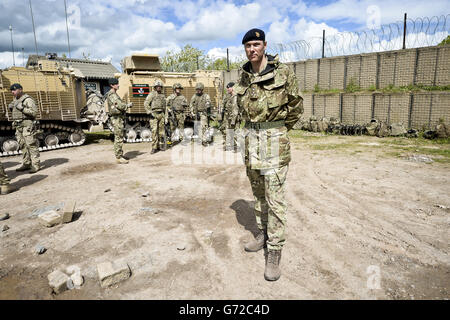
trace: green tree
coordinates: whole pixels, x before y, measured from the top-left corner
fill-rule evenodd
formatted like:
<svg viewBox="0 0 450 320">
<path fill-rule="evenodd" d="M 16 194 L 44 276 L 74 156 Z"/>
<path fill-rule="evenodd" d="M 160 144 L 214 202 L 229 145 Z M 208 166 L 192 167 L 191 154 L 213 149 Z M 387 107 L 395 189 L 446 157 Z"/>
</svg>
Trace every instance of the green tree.
<svg viewBox="0 0 450 320">
<path fill-rule="evenodd" d="M 441 45 L 445 45 L 450 44 L 450 34 L 449 37 L 448 35 L 446 39 L 445 39 L 440 43 L 438 44 Z"/>
<path fill-rule="evenodd" d="M 192 47 L 192 45 L 188 44 L 179 52 L 167 51 L 165 55 L 161 59 L 161 66 L 164 71 L 183 72 L 194 72 L 197 68 L 197 63 L 199 69 L 202 69 L 202 65 L 204 64 L 204 58 L 205 56 L 203 51 L 199 49 Z"/>
<path fill-rule="evenodd" d="M 207 55 L 203 51 L 188 44 L 179 52 L 167 51 L 165 55 L 160 59 L 162 70 L 172 72 L 193 72 L 198 69 L 209 70 L 227 70 L 227 63 L 226 58 L 214 58 Z M 243 62 L 243 60 L 238 60 L 230 63 L 230 69 L 238 69 Z"/>
</svg>

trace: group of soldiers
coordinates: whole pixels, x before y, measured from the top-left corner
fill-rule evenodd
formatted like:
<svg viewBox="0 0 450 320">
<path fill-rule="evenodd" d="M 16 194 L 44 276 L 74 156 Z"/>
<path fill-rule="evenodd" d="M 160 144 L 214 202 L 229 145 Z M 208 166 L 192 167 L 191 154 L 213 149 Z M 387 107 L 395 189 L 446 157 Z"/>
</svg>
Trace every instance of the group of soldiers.
<svg viewBox="0 0 450 320">
<path fill-rule="evenodd" d="M 287 208 L 286 195 L 286 181 L 291 155 L 288 131 L 292 129 L 303 113 L 303 102 L 295 75 L 288 66 L 280 62 L 277 56 L 266 55 L 267 44 L 264 31 L 259 29 L 251 29 L 244 36 L 242 42 L 248 61 L 242 68 L 238 82 L 228 84 L 224 103 L 220 129 L 225 139 L 229 136 L 226 132 L 238 128 L 242 120 L 245 142 L 241 151 L 245 160 L 246 171 L 255 201 L 254 212 L 259 232 L 254 239 L 243 247 L 248 252 L 256 252 L 268 248 L 264 274 L 265 279 L 269 281 L 279 280 L 281 274 L 280 263 L 282 250 L 286 241 Z M 190 116 L 200 123 L 199 133 L 203 145 L 207 147 L 208 141 L 205 133 L 209 124 L 208 111 L 211 107 L 211 101 L 209 95 L 203 92 L 204 86 L 199 82 L 196 87 L 196 92 L 188 105 L 186 99 L 181 93 L 182 87 L 178 84 L 173 86 L 174 92 L 166 99 L 162 91 L 164 85 L 158 79 L 154 84 L 154 89 L 145 100 L 144 106 L 151 119 L 150 124 L 152 132 L 152 153 L 166 149 L 166 139 L 164 127 L 172 114 L 173 126 L 180 130 L 183 140 L 184 111 L 188 107 Z M 39 155 L 37 149 L 37 141 L 33 136 L 33 120 L 36 114 L 36 105 L 30 97 L 14 94 L 13 111 L 18 140 L 24 153 L 23 165 L 20 169 L 36 172 L 39 168 Z M 131 105 L 125 104 L 117 94 L 119 86 L 117 79 L 110 79 L 111 90 L 107 93 L 107 100 L 114 129 L 114 151 L 118 163 L 128 163 L 122 151 L 125 112 Z M 0 174 L 2 188 L 10 182 L 1 167 Z M 225 142 L 224 148 L 228 149 L 237 143 L 233 139 Z M 20 88 L 13 84 L 11 90 Z M 279 149 L 274 151 L 274 145 Z"/>
<path fill-rule="evenodd" d="M 170 128 L 169 132 L 173 133 L 178 132 L 177 139 L 180 142 L 186 139 L 184 128 L 187 114 L 192 119 L 198 123 L 198 133 L 203 146 L 209 146 L 210 140 L 206 132 L 209 127 L 209 120 L 211 112 L 211 97 L 205 92 L 203 83 L 197 83 L 195 88 L 196 92 L 192 97 L 189 105 L 186 98 L 182 93 L 183 87 L 179 82 L 173 85 L 173 93 L 166 98 L 163 92 L 163 83 L 157 79 L 153 85 L 154 90 L 146 97 L 144 104 L 145 111 L 150 115 L 150 126 L 152 134 L 152 145 L 151 154 L 167 150 L 167 142 L 173 137 L 167 136 L 166 129 L 166 125 Z M 131 104 L 127 104 L 118 96 L 119 82 L 115 77 L 108 80 L 111 88 L 106 95 L 106 98 L 114 134 L 114 151 L 117 163 L 125 164 L 130 160 L 123 155 L 124 127 L 126 113 L 127 109 L 131 107 Z M 216 117 L 222 122 L 219 128 L 223 135 L 224 139 L 228 144 L 224 145 L 224 149 L 230 150 L 231 144 L 226 138 L 227 131 L 235 129 L 238 116 L 237 97 L 233 92 L 234 83 L 230 82 L 227 86 L 227 92 L 223 100 L 223 105 L 221 115 Z"/>
</svg>

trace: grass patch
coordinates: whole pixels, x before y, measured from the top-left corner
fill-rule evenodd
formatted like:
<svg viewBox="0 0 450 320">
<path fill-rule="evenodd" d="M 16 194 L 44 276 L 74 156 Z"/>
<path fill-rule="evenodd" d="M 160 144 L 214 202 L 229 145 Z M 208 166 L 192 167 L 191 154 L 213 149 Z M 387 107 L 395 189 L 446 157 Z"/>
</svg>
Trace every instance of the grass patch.
<svg viewBox="0 0 450 320">
<path fill-rule="evenodd" d="M 307 131 L 299 130 L 290 130 L 288 134 L 289 138 L 295 139 L 312 140 L 316 140 L 326 138 L 329 136 L 327 135 L 311 135 L 311 133 Z"/>
<path fill-rule="evenodd" d="M 354 147 L 357 147 L 358 145 L 354 143 L 337 143 L 339 144 L 333 143 L 320 143 L 322 144 L 317 144 L 309 145 L 310 148 L 314 150 L 331 150 L 346 149 Z"/>
<path fill-rule="evenodd" d="M 395 86 L 391 84 L 386 87 L 377 89 L 374 84 L 366 89 L 361 88 L 352 81 L 350 81 L 345 90 L 341 89 L 322 89 L 316 84 L 313 90 L 306 90 L 301 92 L 308 93 L 326 94 L 341 93 L 369 92 L 394 93 L 405 93 L 409 92 L 432 91 L 450 91 L 450 85 L 442 86 L 432 86 L 419 84 L 415 85 L 399 86 Z"/>
</svg>

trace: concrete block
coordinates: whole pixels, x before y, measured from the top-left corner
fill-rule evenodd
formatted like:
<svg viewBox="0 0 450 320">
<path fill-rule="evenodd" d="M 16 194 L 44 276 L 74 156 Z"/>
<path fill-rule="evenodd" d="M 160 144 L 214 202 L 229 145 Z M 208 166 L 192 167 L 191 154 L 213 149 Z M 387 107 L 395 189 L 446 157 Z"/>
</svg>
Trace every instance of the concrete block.
<svg viewBox="0 0 450 320">
<path fill-rule="evenodd" d="M 53 226 L 61 223 L 61 215 L 56 212 L 57 211 L 52 210 L 39 215 L 39 217 L 40 223 L 47 227 L 51 227 Z"/>
<path fill-rule="evenodd" d="M 73 215 L 76 209 L 76 202 L 74 201 L 68 201 L 70 202 L 66 202 L 63 209 L 62 210 L 61 215 L 62 213 L 62 223 L 67 223 L 72 221 Z"/>
<path fill-rule="evenodd" d="M 71 281 L 69 277 L 64 273 L 58 270 L 54 271 L 48 275 L 48 279 L 50 287 L 51 287 L 56 294 L 58 294 L 68 289 L 67 285 L 69 280 L 70 281 Z"/>
<path fill-rule="evenodd" d="M 81 287 L 83 285 L 84 281 L 84 279 L 82 275 L 80 274 L 74 274 L 70 277 L 74 285 L 74 286 Z"/>
<path fill-rule="evenodd" d="M 97 265 L 97 269 L 100 282 L 102 287 L 105 288 L 125 280 L 131 276 L 131 272 L 126 262 L 122 262 L 118 261 L 112 262 L 108 261 Z"/>
</svg>

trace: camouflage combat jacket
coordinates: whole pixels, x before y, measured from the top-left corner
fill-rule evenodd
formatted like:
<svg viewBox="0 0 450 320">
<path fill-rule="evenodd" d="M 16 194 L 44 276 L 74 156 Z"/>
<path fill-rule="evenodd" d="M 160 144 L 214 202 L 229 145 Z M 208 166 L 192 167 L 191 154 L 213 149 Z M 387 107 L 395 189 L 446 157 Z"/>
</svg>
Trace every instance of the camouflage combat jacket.
<svg viewBox="0 0 450 320">
<path fill-rule="evenodd" d="M 190 103 L 190 107 L 191 113 L 195 114 L 200 113 L 206 114 L 208 110 L 211 106 L 211 100 L 209 95 L 205 93 L 204 92 L 201 96 L 194 94 L 191 99 Z"/>
<path fill-rule="evenodd" d="M 223 116 L 222 120 L 224 121 L 227 120 L 230 124 L 234 125 L 236 123 L 239 111 L 237 103 L 237 95 L 234 93 L 230 95 L 231 94 L 227 93 L 226 94 L 223 101 Z"/>
<path fill-rule="evenodd" d="M 117 93 L 112 90 L 109 90 L 107 94 L 107 100 L 109 112 L 111 116 L 116 117 L 124 117 L 127 109 L 127 106 L 122 100 Z"/>
<path fill-rule="evenodd" d="M 303 113 L 303 100 L 300 95 L 297 81 L 293 72 L 284 64 L 279 62 L 278 57 L 267 55 L 267 67 L 260 74 L 252 73 L 250 61 L 242 67 L 242 72 L 238 84 L 234 89 L 238 98 L 239 115 L 246 123 L 246 128 L 249 123 L 256 125 L 266 125 L 266 128 L 256 129 L 251 128 L 245 130 L 245 162 L 248 167 L 256 170 L 277 168 L 288 164 L 291 159 L 290 145 L 288 134 Z M 271 124 L 275 127 L 270 128 Z"/>
<path fill-rule="evenodd" d="M 12 120 L 18 122 L 25 120 L 35 120 L 38 114 L 38 108 L 33 98 L 27 94 L 23 94 L 19 99 L 14 99 L 9 106 L 12 111 Z"/>
<path fill-rule="evenodd" d="M 182 95 L 181 94 L 177 96 L 175 93 L 172 93 L 167 99 L 167 106 L 170 110 L 180 112 L 185 112 L 185 110 L 188 105 L 187 99 Z"/>
<path fill-rule="evenodd" d="M 166 99 L 163 93 L 159 93 L 156 91 L 154 91 L 149 94 L 145 100 L 144 105 L 145 111 L 146 109 L 147 114 L 150 114 L 154 112 L 166 112 Z"/>
</svg>

